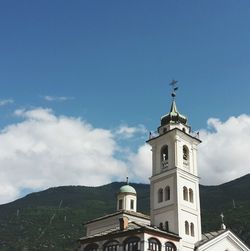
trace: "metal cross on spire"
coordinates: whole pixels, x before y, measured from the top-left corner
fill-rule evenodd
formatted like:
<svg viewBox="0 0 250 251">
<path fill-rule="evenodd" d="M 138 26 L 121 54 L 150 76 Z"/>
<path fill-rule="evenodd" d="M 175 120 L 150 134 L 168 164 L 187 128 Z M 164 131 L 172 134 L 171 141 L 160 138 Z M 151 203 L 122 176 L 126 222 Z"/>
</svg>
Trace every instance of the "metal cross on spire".
<svg viewBox="0 0 250 251">
<path fill-rule="evenodd" d="M 224 222 L 224 214 L 222 212 L 220 215 L 222 222 L 223 224 Z"/>
<path fill-rule="evenodd" d="M 179 82 L 173 79 L 170 83 L 170 85 L 171 85 L 173 90 L 172 91 L 171 95 L 174 99 L 176 95 L 176 91 L 178 90 L 177 83 Z"/>
</svg>

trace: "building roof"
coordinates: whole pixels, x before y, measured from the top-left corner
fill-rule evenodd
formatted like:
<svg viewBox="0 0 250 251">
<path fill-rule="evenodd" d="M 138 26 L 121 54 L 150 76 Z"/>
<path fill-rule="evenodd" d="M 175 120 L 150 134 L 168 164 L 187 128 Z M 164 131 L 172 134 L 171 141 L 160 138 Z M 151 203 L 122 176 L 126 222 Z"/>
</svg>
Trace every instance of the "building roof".
<svg viewBox="0 0 250 251">
<path fill-rule="evenodd" d="M 125 214 L 148 220 L 150 220 L 150 216 L 144 214 L 139 212 L 129 211 L 125 210 L 121 210 L 111 214 L 105 215 L 101 217 L 91 220 L 83 224 L 87 225 L 87 224 L 95 222 L 108 218 L 121 214 L 121 215 Z"/>
<path fill-rule="evenodd" d="M 202 240 L 198 241 L 195 246 L 196 246 L 197 249 L 200 245 L 201 246 L 211 240 L 217 237 L 227 231 L 230 231 L 227 229 L 223 230 L 215 231 L 212 232 L 204 233 L 202 235 Z"/>
<path fill-rule="evenodd" d="M 195 246 L 195 250 L 200 248 L 202 246 L 210 242 L 210 241 L 213 242 L 217 237 L 220 238 L 224 236 L 230 236 L 235 243 L 236 244 L 238 244 L 241 249 L 239 250 L 250 250 L 248 246 L 236 235 L 229 229 L 225 229 L 221 230 L 207 233 L 204 233 L 202 236 L 202 240 L 196 243 Z"/>
<path fill-rule="evenodd" d="M 136 194 L 136 190 L 131 186 L 127 184 L 123 186 L 122 186 L 119 191 L 119 193 L 131 193 Z"/>
<path fill-rule="evenodd" d="M 175 100 L 173 99 L 170 110 L 170 112 L 161 118 L 161 126 L 167 125 L 168 124 L 172 122 L 173 123 L 181 123 L 187 125 L 187 118 L 183 115 L 179 113 L 177 108 Z"/>
<path fill-rule="evenodd" d="M 83 236 L 85 237 L 80 238 L 80 240 L 84 240 L 91 239 L 97 237 L 101 237 L 105 236 L 119 233 L 127 231 L 135 230 L 140 228 L 137 223 L 133 222 L 130 222 L 127 229 L 125 230 L 120 230 L 119 226 L 114 227 L 93 235 Z"/>
<path fill-rule="evenodd" d="M 99 233 L 93 235 L 85 236 L 79 239 L 79 241 L 83 241 L 82 242 L 91 240 L 92 241 L 94 239 L 107 239 L 108 236 L 109 238 L 112 236 L 128 234 L 130 232 L 134 232 L 134 231 L 138 233 L 141 232 L 152 232 L 159 235 L 169 237 L 167 238 L 172 238 L 177 240 L 181 239 L 177 234 L 169 232 L 167 232 L 156 227 L 142 224 L 141 223 L 133 222 L 129 222 L 128 224 L 128 228 L 124 230 L 121 230 L 119 226 L 112 228 L 106 230 Z"/>
</svg>

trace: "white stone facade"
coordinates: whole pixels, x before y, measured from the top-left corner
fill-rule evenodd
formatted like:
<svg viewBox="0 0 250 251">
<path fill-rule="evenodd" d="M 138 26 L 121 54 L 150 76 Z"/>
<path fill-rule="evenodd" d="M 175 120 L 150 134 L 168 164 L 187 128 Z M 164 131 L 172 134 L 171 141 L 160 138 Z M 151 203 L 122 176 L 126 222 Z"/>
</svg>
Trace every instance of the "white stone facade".
<svg viewBox="0 0 250 251">
<path fill-rule="evenodd" d="M 152 176 L 150 180 L 151 190 L 151 221 L 153 225 L 160 226 L 168 222 L 169 231 L 177 233 L 181 236 L 184 250 L 193 250 L 195 243 L 201 239 L 201 225 L 200 212 L 199 189 L 199 183 L 197 167 L 197 145 L 201 142 L 198 139 L 179 129 L 179 123 L 176 127 L 176 129 L 172 123 L 172 129 L 161 134 L 157 137 L 149 140 L 149 143 L 152 147 L 152 157 L 153 159 Z M 167 145 L 168 152 L 168 166 L 163 166 L 163 151 L 164 153 Z M 170 187 L 170 198 L 165 198 L 165 187 Z M 163 200 L 160 199 L 161 189 L 163 189 Z M 183 194 L 186 188 L 186 196 Z M 186 154 L 184 158 L 184 153 Z"/>
<path fill-rule="evenodd" d="M 158 242 L 158 245 L 157 250 L 160 251 L 172 251 L 171 249 L 167 250 L 165 246 L 166 246 L 166 243 L 170 243 L 174 245 L 176 251 L 180 251 L 181 250 L 178 241 L 169 240 L 165 238 L 156 236 L 152 234 L 146 233 L 143 233 L 139 234 L 135 234 L 128 237 L 129 236 L 121 236 L 106 240 L 96 241 L 95 244 L 97 244 L 97 249 L 94 250 L 96 251 L 109 251 L 108 247 L 106 250 L 105 250 L 105 246 L 110 242 L 116 243 L 118 245 L 115 247 L 110 248 L 110 251 L 133 251 L 133 249 L 127 249 L 126 246 L 126 241 L 130 239 L 137 238 L 138 238 L 137 250 L 140 251 L 144 251 L 151 250 L 150 240 L 152 240 Z M 87 247 L 88 247 L 89 243 L 84 243 L 79 249 L 79 251 L 86 251 Z"/>
<path fill-rule="evenodd" d="M 117 210 L 125 210 L 132 211 L 136 212 L 137 210 L 137 198 L 136 194 L 128 193 L 119 193 L 117 197 Z M 120 203 L 121 202 L 123 203 Z"/>
</svg>

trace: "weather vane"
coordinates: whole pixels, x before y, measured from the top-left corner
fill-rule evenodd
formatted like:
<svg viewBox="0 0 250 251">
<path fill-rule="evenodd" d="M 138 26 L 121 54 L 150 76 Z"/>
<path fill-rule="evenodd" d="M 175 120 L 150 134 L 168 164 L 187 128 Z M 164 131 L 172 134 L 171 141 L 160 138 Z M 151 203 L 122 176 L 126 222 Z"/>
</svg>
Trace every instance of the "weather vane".
<svg viewBox="0 0 250 251">
<path fill-rule="evenodd" d="M 130 178 L 126 177 L 126 182 L 127 186 L 129 183 L 129 179 Z"/>
<path fill-rule="evenodd" d="M 179 82 L 173 79 L 170 84 L 172 86 L 173 90 L 171 94 L 171 95 L 174 99 L 176 95 L 176 91 L 178 90 L 177 83 Z"/>
</svg>

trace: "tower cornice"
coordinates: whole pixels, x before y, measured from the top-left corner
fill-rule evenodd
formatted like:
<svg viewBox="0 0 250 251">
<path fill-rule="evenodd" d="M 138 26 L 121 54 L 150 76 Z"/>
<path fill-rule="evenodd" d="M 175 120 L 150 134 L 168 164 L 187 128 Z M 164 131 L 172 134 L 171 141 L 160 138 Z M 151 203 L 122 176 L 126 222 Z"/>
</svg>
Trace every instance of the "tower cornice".
<svg viewBox="0 0 250 251">
<path fill-rule="evenodd" d="M 169 133 L 174 131 L 178 131 L 188 136 L 189 137 L 190 137 L 196 141 L 198 142 L 196 143 L 201 143 L 202 141 L 198 138 L 197 134 L 195 135 L 194 136 L 189 133 L 185 132 L 182 130 L 178 128 L 174 128 L 168 131 L 163 134 L 160 134 L 154 137 L 155 136 L 151 136 L 151 138 L 150 138 L 145 142 L 150 144 L 150 142 L 154 141 L 154 140 L 162 137 Z"/>
</svg>

